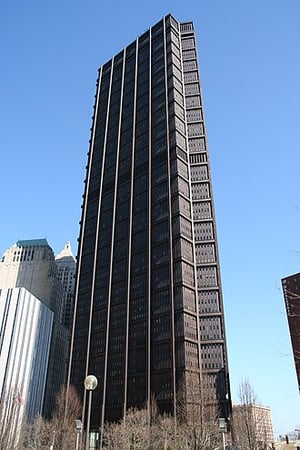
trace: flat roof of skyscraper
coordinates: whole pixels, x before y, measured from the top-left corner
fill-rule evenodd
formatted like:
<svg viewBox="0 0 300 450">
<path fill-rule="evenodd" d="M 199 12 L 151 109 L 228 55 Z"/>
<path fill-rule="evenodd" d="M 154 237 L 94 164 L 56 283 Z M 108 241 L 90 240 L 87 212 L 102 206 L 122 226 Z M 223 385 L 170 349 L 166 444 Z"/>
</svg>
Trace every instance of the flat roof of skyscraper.
<svg viewBox="0 0 300 450">
<path fill-rule="evenodd" d="M 40 246 L 49 246 L 49 245 L 46 239 L 42 238 L 44 239 L 40 239 L 22 240 L 18 240 L 16 244 L 19 247 L 23 247 Z"/>
</svg>

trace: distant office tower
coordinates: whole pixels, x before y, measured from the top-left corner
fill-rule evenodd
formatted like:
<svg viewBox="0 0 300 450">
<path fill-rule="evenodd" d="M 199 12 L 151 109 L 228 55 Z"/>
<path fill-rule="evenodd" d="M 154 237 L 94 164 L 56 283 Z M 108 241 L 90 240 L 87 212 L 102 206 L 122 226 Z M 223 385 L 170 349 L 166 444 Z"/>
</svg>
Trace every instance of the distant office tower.
<svg viewBox="0 0 300 450">
<path fill-rule="evenodd" d="M 293 352 L 296 371 L 298 386 L 300 392 L 300 273 L 292 275 L 282 279 L 282 286 L 284 297 L 291 340 Z"/>
<path fill-rule="evenodd" d="M 7 426 L 11 426 L 12 418 L 10 413 L 13 409 L 16 422 L 20 423 L 23 417 L 30 421 L 42 412 L 47 371 L 54 313 L 49 308 L 24 288 L 5 288 L 0 290 L 0 394 L 1 398 L 0 415 L 1 426 L 4 426 L 7 420 Z"/>
<path fill-rule="evenodd" d="M 99 384 L 93 395 L 91 426 L 99 428 L 105 420 L 118 420 L 127 408 L 149 404 L 151 396 L 155 398 L 160 410 L 176 415 L 179 394 L 187 391 L 190 379 L 200 381 L 219 404 L 223 418 L 229 415 L 230 399 L 222 298 L 213 202 L 193 23 L 179 23 L 169 14 L 100 68 L 97 88 L 85 186 L 78 256 L 78 275 L 70 375 L 70 381 L 82 390 L 84 377 L 89 373 L 97 376 Z"/>
<path fill-rule="evenodd" d="M 44 400 L 43 415 L 50 417 L 55 403 L 55 399 L 61 386 L 66 381 L 66 366 L 68 347 L 68 329 L 62 324 L 63 312 L 63 290 L 61 282 L 58 279 L 58 268 L 55 261 L 53 252 L 46 239 L 36 239 L 34 240 L 25 240 L 19 241 L 5 252 L 0 263 L 0 288 L 9 288 L 22 287 L 53 311 L 53 325 Z M 43 341 L 39 344 L 43 347 Z M 38 348 L 37 351 L 44 350 Z"/>
<path fill-rule="evenodd" d="M 271 414 L 271 409 L 267 406 L 257 405 L 250 403 L 252 404 L 233 405 L 232 411 L 233 412 L 235 443 L 238 448 L 272 448 L 272 444 L 274 443 L 274 438 Z"/>
<path fill-rule="evenodd" d="M 76 260 L 72 252 L 70 242 L 67 242 L 64 248 L 60 253 L 55 256 L 55 261 L 57 265 L 58 269 L 58 278 L 62 284 L 63 288 L 63 300 L 62 323 L 69 329 L 71 328 L 73 308 L 74 299 L 75 279 L 76 264 Z"/>
</svg>

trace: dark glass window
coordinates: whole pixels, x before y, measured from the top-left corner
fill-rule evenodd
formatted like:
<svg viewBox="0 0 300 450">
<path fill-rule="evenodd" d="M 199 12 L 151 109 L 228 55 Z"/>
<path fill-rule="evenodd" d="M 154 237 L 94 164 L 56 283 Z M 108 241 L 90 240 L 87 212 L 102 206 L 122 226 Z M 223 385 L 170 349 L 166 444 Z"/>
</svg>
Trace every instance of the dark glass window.
<svg viewBox="0 0 300 450">
<path fill-rule="evenodd" d="M 127 298 L 127 280 L 121 280 L 119 281 L 113 281 L 111 289 L 111 295 L 112 301 L 117 302 L 125 301 Z"/>
<path fill-rule="evenodd" d="M 166 163 L 162 163 L 162 164 L 157 165 L 154 167 L 152 167 L 152 183 L 154 184 L 167 179 L 168 174 L 167 170 L 167 166 Z"/>
<path fill-rule="evenodd" d="M 164 39 L 163 41 L 162 36 L 158 36 L 158 37 L 152 40 L 152 56 L 154 53 L 157 54 L 164 51 Z"/>
<path fill-rule="evenodd" d="M 128 217 L 130 208 L 130 203 L 129 198 L 127 201 L 123 202 L 120 204 L 118 204 L 117 213 L 116 211 L 117 216 L 117 220 L 119 221 Z"/>
<path fill-rule="evenodd" d="M 114 281 L 118 281 L 122 279 L 126 279 L 128 270 L 128 262 L 127 258 L 122 258 L 124 259 L 119 259 L 114 261 L 113 268 L 113 279 Z"/>
<path fill-rule="evenodd" d="M 144 119 L 142 117 L 138 117 L 138 119 L 136 125 L 136 138 L 137 142 L 140 138 L 141 136 L 146 135 L 147 137 L 149 130 L 149 121 L 148 117 Z"/>
<path fill-rule="evenodd" d="M 163 313 L 171 310 L 171 304 L 170 289 L 168 288 L 169 289 L 158 290 L 154 290 L 151 297 L 151 313 L 154 315 L 158 314 L 159 315 Z"/>
<path fill-rule="evenodd" d="M 138 166 L 148 161 L 149 160 L 149 156 L 147 142 L 144 141 L 146 141 L 147 140 L 147 136 L 143 135 L 144 136 L 141 136 L 137 143 L 141 145 L 139 146 L 137 146 L 139 151 L 136 152 L 135 157 L 135 165 Z M 144 142 L 146 143 L 143 146 L 143 142 Z M 137 190 L 136 188 L 137 192 L 139 192 L 138 188 Z"/>
<path fill-rule="evenodd" d="M 161 264 L 168 262 L 170 257 L 170 248 L 169 243 L 170 242 L 166 241 L 162 243 L 161 243 L 157 246 L 153 245 L 151 251 L 151 263 L 153 267 L 158 266 Z"/>
<path fill-rule="evenodd" d="M 152 189 L 152 204 L 156 204 L 155 203 L 168 197 L 168 184 L 167 180 L 159 184 L 154 185 Z"/>
<path fill-rule="evenodd" d="M 159 36 L 159 39 L 162 39 L 164 34 L 163 33 L 163 22 L 161 21 L 155 25 L 151 28 L 151 33 L 152 37 Z"/>
<path fill-rule="evenodd" d="M 148 252 L 146 251 L 142 252 L 140 252 L 132 255 L 131 264 L 131 273 L 134 274 L 135 274 L 146 271 L 146 270 L 148 266 Z"/>
<path fill-rule="evenodd" d="M 139 274 L 131 277 L 130 290 L 130 296 L 133 297 L 142 297 L 147 292 L 148 286 L 148 274 L 146 273 L 141 273 Z"/>
<path fill-rule="evenodd" d="M 139 298 L 132 298 L 130 304 L 130 310 L 131 316 L 133 321 L 138 321 L 145 320 L 147 316 L 148 308 L 148 302 L 147 297 L 143 297 Z"/>
<path fill-rule="evenodd" d="M 140 111 L 138 110 L 149 106 L 149 96 L 147 92 L 146 94 L 142 95 L 137 98 L 137 111 Z"/>
<path fill-rule="evenodd" d="M 155 318 L 152 319 L 151 324 L 151 333 L 154 340 L 158 340 L 156 339 L 162 340 L 170 337 L 171 327 L 171 320 L 170 315 L 165 315 L 167 316 L 162 316 Z"/>
<path fill-rule="evenodd" d="M 144 95 L 149 95 L 149 83 L 146 77 L 145 77 L 147 81 L 146 81 L 142 83 L 141 84 L 141 80 L 139 80 L 138 89 L 137 87 L 137 92 L 138 98 L 139 98 Z"/>
<path fill-rule="evenodd" d="M 138 213 L 136 213 L 133 219 L 132 232 L 135 233 L 142 230 L 145 230 L 147 226 L 148 220 L 148 213 L 147 209 L 144 210 Z"/>
<path fill-rule="evenodd" d="M 132 236 L 132 248 L 134 252 L 139 252 L 147 249 L 148 239 L 147 240 L 148 236 L 147 230 L 143 230 L 143 231 L 136 233 Z"/>
<path fill-rule="evenodd" d="M 160 221 L 163 219 L 167 218 L 169 213 L 169 206 L 168 199 L 167 199 L 160 202 L 158 202 L 152 205 L 152 223 L 155 223 Z"/>
<path fill-rule="evenodd" d="M 126 49 L 126 57 L 129 58 L 127 57 L 132 56 L 135 52 L 136 47 L 136 43 L 134 41 L 133 43 L 129 45 Z"/>
<path fill-rule="evenodd" d="M 118 203 L 120 203 L 124 201 L 128 201 L 130 198 L 131 184 L 129 180 L 121 185 L 118 186 L 118 190 L 117 199 Z"/>
<path fill-rule="evenodd" d="M 153 127 L 155 127 L 157 125 L 161 125 L 161 123 L 165 120 L 166 116 L 166 111 L 165 104 L 162 104 L 164 105 L 160 108 L 155 110 L 155 111 L 152 115 L 152 120 L 151 122 Z"/>
<path fill-rule="evenodd" d="M 148 174 L 146 173 L 143 174 L 135 178 L 134 183 L 134 188 L 136 192 L 140 193 L 148 189 Z"/>
<path fill-rule="evenodd" d="M 142 193 L 135 195 L 134 202 L 134 211 L 141 211 L 145 209 L 147 209 L 148 203 L 148 193 L 146 192 L 142 192 Z"/>
<path fill-rule="evenodd" d="M 128 220 L 124 220 L 120 222 L 118 222 L 116 223 L 115 232 L 115 240 L 120 240 L 125 238 L 128 237 L 129 229 L 129 225 Z"/>
<path fill-rule="evenodd" d="M 128 237 L 125 237 L 127 238 L 121 240 L 115 241 L 114 248 L 114 257 L 117 258 L 121 258 L 127 255 L 128 255 Z"/>
<path fill-rule="evenodd" d="M 166 219 L 165 221 L 161 222 L 158 224 L 153 226 L 152 229 L 152 240 L 153 244 L 156 242 L 160 242 L 165 240 L 169 238 L 169 223 Z"/>
</svg>

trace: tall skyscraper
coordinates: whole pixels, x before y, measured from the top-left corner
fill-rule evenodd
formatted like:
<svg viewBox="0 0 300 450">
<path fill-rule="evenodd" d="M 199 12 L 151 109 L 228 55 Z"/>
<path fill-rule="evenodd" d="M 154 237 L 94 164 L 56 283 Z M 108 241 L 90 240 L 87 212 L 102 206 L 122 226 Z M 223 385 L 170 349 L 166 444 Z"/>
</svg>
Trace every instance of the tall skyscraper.
<svg viewBox="0 0 300 450">
<path fill-rule="evenodd" d="M 78 255 L 78 269 L 69 379 L 83 393 L 83 380 L 89 372 L 98 378 L 98 386 L 93 395 L 91 425 L 97 429 L 106 421 L 118 420 L 129 407 L 147 405 L 154 396 L 161 411 L 176 415 L 179 396 L 188 389 L 189 379 L 197 380 L 220 407 L 220 416 L 229 417 L 230 397 L 223 307 L 211 179 L 193 22 L 179 23 L 173 16 L 168 15 L 144 33 L 99 69 L 84 194 Z"/>
<path fill-rule="evenodd" d="M 297 379 L 299 391 L 300 391 L 300 272 L 289 276 L 282 279 L 282 286 L 285 303 L 288 322 L 294 358 Z"/>
<path fill-rule="evenodd" d="M 69 330 L 62 324 L 64 307 L 63 302 L 63 287 L 58 278 L 58 268 L 56 264 L 53 251 L 46 239 L 34 239 L 32 240 L 20 240 L 5 252 L 0 263 L 0 288 L 24 288 L 38 300 L 48 307 L 53 313 L 53 321 L 49 359 L 48 364 L 46 384 L 44 394 L 43 416 L 50 417 L 54 407 L 56 398 L 61 386 L 66 380 Z M 41 341 L 39 345 L 43 346 L 45 341 Z M 36 352 L 43 350 L 38 348 Z"/>
</svg>

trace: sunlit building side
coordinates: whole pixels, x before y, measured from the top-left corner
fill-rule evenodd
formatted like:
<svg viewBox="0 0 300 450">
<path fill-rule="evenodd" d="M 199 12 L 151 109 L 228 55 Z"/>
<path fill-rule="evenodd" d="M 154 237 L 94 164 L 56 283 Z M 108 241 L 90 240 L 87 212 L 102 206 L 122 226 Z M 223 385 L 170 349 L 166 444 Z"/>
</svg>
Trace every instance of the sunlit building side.
<svg viewBox="0 0 300 450">
<path fill-rule="evenodd" d="M 6 420 L 12 420 L 7 417 L 11 409 L 15 410 L 13 419 L 21 424 L 23 418 L 30 422 L 38 415 L 42 413 L 51 340 L 54 314 L 49 308 L 24 288 L 0 289 L 0 382 L 1 418 L 3 427 Z"/>
</svg>

